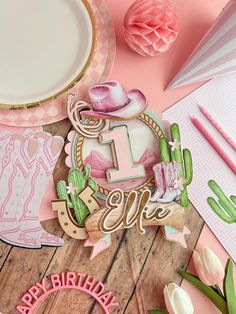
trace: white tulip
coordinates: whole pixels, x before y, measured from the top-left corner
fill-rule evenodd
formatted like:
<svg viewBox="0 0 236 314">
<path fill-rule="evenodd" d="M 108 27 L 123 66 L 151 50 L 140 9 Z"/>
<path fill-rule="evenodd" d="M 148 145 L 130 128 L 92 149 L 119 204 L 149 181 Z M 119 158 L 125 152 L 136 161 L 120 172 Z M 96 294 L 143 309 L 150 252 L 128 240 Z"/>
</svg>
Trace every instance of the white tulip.
<svg viewBox="0 0 236 314">
<path fill-rule="evenodd" d="M 186 291 L 174 283 L 171 283 L 164 287 L 164 295 L 166 307 L 169 314 L 193 314 L 194 312 L 194 308 L 190 298 Z"/>
<path fill-rule="evenodd" d="M 193 258 L 195 269 L 200 280 L 205 284 L 211 286 L 217 285 L 221 283 L 224 277 L 225 272 L 222 263 L 213 251 L 206 247 L 199 251 L 200 252 L 194 251 L 193 256 Z"/>
</svg>

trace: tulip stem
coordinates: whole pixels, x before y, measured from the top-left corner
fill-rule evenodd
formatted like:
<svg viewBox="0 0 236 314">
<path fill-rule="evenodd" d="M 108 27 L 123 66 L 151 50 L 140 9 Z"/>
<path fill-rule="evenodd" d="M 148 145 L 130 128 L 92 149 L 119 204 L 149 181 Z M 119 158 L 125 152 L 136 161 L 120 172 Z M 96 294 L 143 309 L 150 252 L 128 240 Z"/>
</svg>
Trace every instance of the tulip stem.
<svg viewBox="0 0 236 314">
<path fill-rule="evenodd" d="M 186 272 L 180 272 L 180 274 L 182 277 L 188 281 L 204 294 L 221 312 L 223 314 L 229 314 L 227 304 L 224 298 L 221 297 L 218 293 L 208 286 L 204 284 L 196 277 Z"/>
<path fill-rule="evenodd" d="M 149 314 L 168 314 L 168 312 L 163 310 L 153 310 L 149 311 Z"/>
<path fill-rule="evenodd" d="M 215 285 L 214 287 L 216 291 L 221 297 L 225 299 L 225 297 L 222 291 L 219 286 L 220 285 Z"/>
<path fill-rule="evenodd" d="M 229 314 L 235 314 L 236 312 L 236 293 L 234 284 L 233 267 L 233 261 L 230 259 L 228 259 L 226 267 L 225 277 L 224 280 L 225 292 L 227 300 Z"/>
</svg>

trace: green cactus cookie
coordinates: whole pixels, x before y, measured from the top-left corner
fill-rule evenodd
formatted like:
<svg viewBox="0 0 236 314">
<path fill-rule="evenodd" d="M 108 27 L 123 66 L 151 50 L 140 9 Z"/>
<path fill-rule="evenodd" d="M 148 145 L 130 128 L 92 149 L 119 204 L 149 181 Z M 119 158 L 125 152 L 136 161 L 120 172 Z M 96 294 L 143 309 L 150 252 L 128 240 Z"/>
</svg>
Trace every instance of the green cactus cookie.
<svg viewBox="0 0 236 314">
<path fill-rule="evenodd" d="M 218 204 L 217 201 L 212 197 L 208 197 L 207 201 L 209 205 L 216 214 L 224 221 L 229 224 L 234 223 L 236 223 L 236 196 L 233 195 L 228 198 L 220 187 L 214 180 L 210 180 L 208 183 L 209 186 L 218 198 Z"/>
<path fill-rule="evenodd" d="M 180 166 L 180 176 L 184 181 L 184 188 L 181 192 L 180 201 L 180 205 L 185 208 L 188 207 L 189 202 L 188 198 L 187 187 L 192 182 L 193 174 L 192 158 L 191 153 L 188 149 L 183 149 L 183 153 L 181 147 L 181 139 L 180 132 L 178 124 L 174 123 L 170 127 L 171 138 L 172 142 L 178 141 L 180 146 L 172 151 L 168 142 L 167 138 L 164 137 L 160 139 L 160 149 L 161 161 L 167 163 L 174 161 L 178 162 Z"/>
<path fill-rule="evenodd" d="M 57 184 L 57 193 L 59 198 L 67 201 L 67 206 L 74 209 L 75 215 L 77 220 L 80 225 L 83 225 L 85 220 L 89 214 L 89 210 L 82 200 L 80 199 L 79 195 L 83 190 L 86 186 L 90 186 L 97 193 L 97 184 L 95 180 L 89 175 L 91 170 L 89 166 L 85 166 L 85 175 L 78 169 L 70 169 L 68 176 L 68 188 L 66 182 L 61 180 Z M 66 190 L 69 188 L 69 191 Z"/>
</svg>

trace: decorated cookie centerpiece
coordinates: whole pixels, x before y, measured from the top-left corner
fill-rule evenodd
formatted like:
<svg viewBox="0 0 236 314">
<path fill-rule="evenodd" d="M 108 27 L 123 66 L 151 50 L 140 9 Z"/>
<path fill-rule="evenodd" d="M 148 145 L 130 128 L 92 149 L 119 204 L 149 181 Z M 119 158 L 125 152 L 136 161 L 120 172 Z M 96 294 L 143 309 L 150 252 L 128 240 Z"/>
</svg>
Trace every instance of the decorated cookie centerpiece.
<svg viewBox="0 0 236 314">
<path fill-rule="evenodd" d="M 68 143 L 65 148 L 67 155 L 66 164 L 70 169 L 67 181 L 58 181 L 57 187 L 58 200 L 52 201 L 53 209 L 58 212 L 58 216 L 61 226 L 69 236 L 79 240 L 85 240 L 85 246 L 92 247 L 91 259 L 111 245 L 111 234 L 117 230 L 136 226 L 138 232 L 145 234 L 145 227 L 162 226 L 166 239 L 186 246 L 185 235 L 190 231 L 185 227 L 184 216 L 184 208 L 188 206 L 188 198 L 187 187 L 191 183 L 193 174 L 191 152 L 187 149 L 182 150 L 180 130 L 178 124 L 171 124 L 168 131 L 158 116 L 147 110 L 148 103 L 143 93 L 137 89 L 133 89 L 127 92 L 118 81 L 108 81 L 89 88 L 90 102 L 78 101 L 75 95 L 69 94 L 68 99 L 68 114 L 74 129 L 68 136 Z M 168 139 L 167 133 L 171 133 Z"/>
</svg>

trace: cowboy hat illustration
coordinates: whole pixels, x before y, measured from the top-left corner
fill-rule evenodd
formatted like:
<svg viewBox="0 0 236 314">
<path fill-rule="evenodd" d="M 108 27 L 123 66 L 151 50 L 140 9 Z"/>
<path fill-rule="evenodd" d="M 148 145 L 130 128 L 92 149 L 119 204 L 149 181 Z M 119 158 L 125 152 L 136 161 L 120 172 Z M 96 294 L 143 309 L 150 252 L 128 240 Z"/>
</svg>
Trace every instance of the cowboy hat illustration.
<svg viewBox="0 0 236 314">
<path fill-rule="evenodd" d="M 146 98 L 142 92 L 137 89 L 133 89 L 127 92 L 124 89 L 121 84 L 117 81 L 107 81 L 100 84 L 94 86 L 89 89 L 89 95 L 91 102 L 91 109 L 82 111 L 80 115 L 93 119 L 111 119 L 126 120 L 135 118 L 141 114 L 145 110 L 147 106 L 147 102 Z"/>
</svg>

